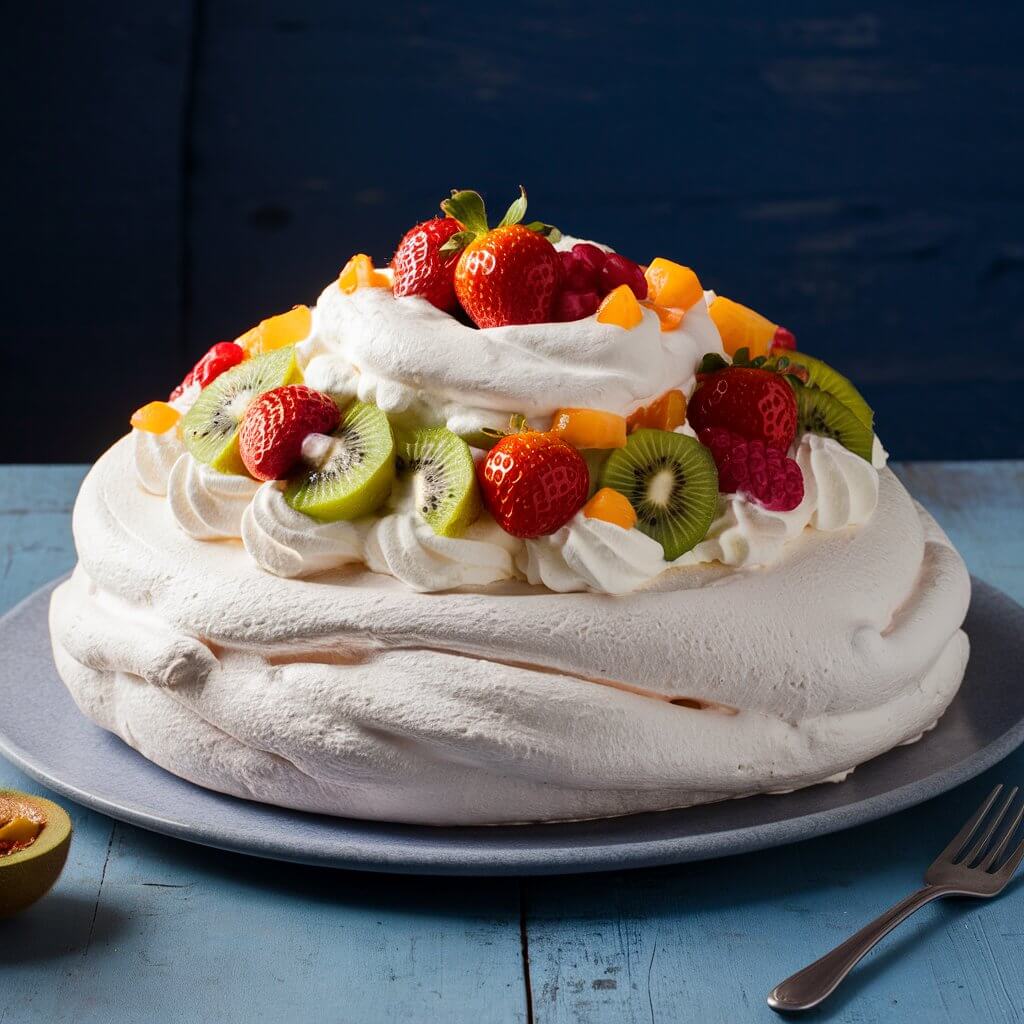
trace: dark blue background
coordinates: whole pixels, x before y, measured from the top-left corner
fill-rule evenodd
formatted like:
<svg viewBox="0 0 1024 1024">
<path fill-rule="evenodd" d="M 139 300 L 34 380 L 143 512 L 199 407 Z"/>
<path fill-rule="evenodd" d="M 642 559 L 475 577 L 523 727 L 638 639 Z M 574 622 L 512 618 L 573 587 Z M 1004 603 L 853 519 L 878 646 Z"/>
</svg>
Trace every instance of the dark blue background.
<svg viewBox="0 0 1024 1024">
<path fill-rule="evenodd" d="M 707 285 L 751 305 L 794 330 L 803 346 L 851 374 L 876 408 L 879 432 L 898 458 L 1024 456 L 1020 399 L 1024 337 L 1024 4 L 1011 4 L 713 3 L 601 3 L 439 4 L 121 0 L 100 5 L 25 4 L 6 13 L 4 70 L 6 238 L 4 336 L 6 380 L 0 460 L 90 460 L 123 430 L 132 408 L 166 393 L 210 342 L 232 337 L 261 317 L 314 296 L 354 250 L 384 259 L 407 226 L 431 213 L 450 187 L 477 187 L 502 209 L 520 181 L 530 189 L 531 213 L 576 234 L 601 239 L 640 261 L 662 254 L 694 266 Z"/>
</svg>

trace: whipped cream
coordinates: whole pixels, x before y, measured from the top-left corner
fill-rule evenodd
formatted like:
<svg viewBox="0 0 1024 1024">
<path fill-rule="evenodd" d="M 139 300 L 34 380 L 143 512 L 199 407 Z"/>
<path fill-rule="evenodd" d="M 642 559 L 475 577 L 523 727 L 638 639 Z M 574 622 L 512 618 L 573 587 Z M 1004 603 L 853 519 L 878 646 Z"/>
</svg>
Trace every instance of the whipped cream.
<svg viewBox="0 0 1024 1024">
<path fill-rule="evenodd" d="M 259 483 L 245 476 L 220 473 L 196 461 L 189 453 L 180 456 L 172 467 L 167 483 L 167 498 L 174 520 L 185 533 L 196 540 L 215 540 L 240 537 L 243 514 L 259 488 Z"/>
</svg>

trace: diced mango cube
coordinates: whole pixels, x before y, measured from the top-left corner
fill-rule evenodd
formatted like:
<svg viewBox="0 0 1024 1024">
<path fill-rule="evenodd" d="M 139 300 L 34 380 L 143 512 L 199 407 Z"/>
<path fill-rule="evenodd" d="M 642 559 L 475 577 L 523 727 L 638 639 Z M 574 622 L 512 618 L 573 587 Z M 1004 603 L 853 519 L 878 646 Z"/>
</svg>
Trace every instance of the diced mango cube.
<svg viewBox="0 0 1024 1024">
<path fill-rule="evenodd" d="M 367 287 L 380 288 L 392 288 L 391 282 L 388 277 L 375 269 L 372 259 L 367 254 L 357 254 L 351 258 L 342 270 L 339 276 L 339 286 L 344 293 L 350 294 L 361 288 Z"/>
<path fill-rule="evenodd" d="M 634 293 L 628 284 L 623 284 L 618 286 L 606 295 L 598 309 L 596 317 L 599 323 L 616 325 L 630 331 L 640 324 L 643 318 L 643 311 Z"/>
<path fill-rule="evenodd" d="M 136 410 L 132 415 L 130 421 L 132 427 L 149 433 L 160 434 L 164 433 L 176 425 L 181 417 L 181 413 L 167 402 L 161 401 L 153 401 Z"/>
<path fill-rule="evenodd" d="M 309 334 L 311 326 L 311 312 L 306 305 L 296 305 L 291 310 L 265 319 L 238 338 L 236 342 L 251 357 L 293 344 L 304 339 Z"/>
<path fill-rule="evenodd" d="M 681 309 L 672 307 L 661 306 L 649 301 L 645 301 L 641 304 L 646 308 L 648 308 L 655 312 L 659 319 L 661 332 L 666 332 L 676 330 L 680 326 L 684 319 L 685 311 Z"/>
<path fill-rule="evenodd" d="M 769 355 L 778 326 L 750 308 L 722 296 L 716 296 L 709 308 L 709 313 L 721 336 L 724 349 L 728 355 L 732 356 L 742 348 L 748 348 L 750 358 Z"/>
<path fill-rule="evenodd" d="M 645 270 L 645 276 L 648 282 L 648 298 L 658 306 L 673 307 L 684 312 L 698 301 L 703 299 L 704 291 L 696 274 L 692 269 L 658 256 Z"/>
<path fill-rule="evenodd" d="M 583 513 L 586 518 L 597 519 L 611 523 L 627 530 L 634 528 L 637 521 L 637 515 L 630 502 L 625 496 L 611 488 L 606 487 L 598 490 L 583 507 Z"/>
<path fill-rule="evenodd" d="M 685 394 L 677 389 L 672 389 L 661 396 L 650 405 L 638 408 L 627 419 L 627 428 L 630 433 L 638 429 L 645 428 L 673 431 L 685 422 L 687 404 Z"/>
<path fill-rule="evenodd" d="M 605 411 L 579 408 L 565 408 L 557 411 L 552 418 L 551 431 L 576 448 L 589 449 L 607 449 L 624 447 L 626 443 L 627 426 L 625 418 L 617 414 Z"/>
</svg>

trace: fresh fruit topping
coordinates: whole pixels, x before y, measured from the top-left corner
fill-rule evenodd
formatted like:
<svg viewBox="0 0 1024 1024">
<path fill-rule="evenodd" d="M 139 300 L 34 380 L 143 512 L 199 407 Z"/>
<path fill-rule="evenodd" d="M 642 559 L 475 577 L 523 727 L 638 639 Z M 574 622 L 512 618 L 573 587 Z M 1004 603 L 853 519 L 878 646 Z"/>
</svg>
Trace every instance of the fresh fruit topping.
<svg viewBox="0 0 1024 1024">
<path fill-rule="evenodd" d="M 601 475 L 600 486 L 611 488 L 626 496 L 638 516 L 637 527 L 662 545 L 666 560 L 672 561 L 691 549 L 706 536 L 716 512 L 718 488 L 717 472 L 711 453 L 695 439 L 682 434 L 641 428 L 630 436 L 625 447 L 611 453 Z"/>
<path fill-rule="evenodd" d="M 262 354 L 297 343 L 307 337 L 311 329 L 312 315 L 308 306 L 296 305 L 291 310 L 265 319 L 238 338 L 236 342 L 250 357 Z"/>
<path fill-rule="evenodd" d="M 456 253 L 442 254 L 439 249 L 463 228 L 453 217 L 433 218 L 415 226 L 403 236 L 392 259 L 393 290 L 396 297 L 418 295 L 445 312 L 453 312 L 457 303 L 454 287 L 454 272 L 458 257 Z"/>
<path fill-rule="evenodd" d="M 494 446 L 480 465 L 478 474 L 485 505 L 502 528 L 511 535 L 523 538 L 532 538 L 553 533 L 571 519 L 586 501 L 589 489 L 589 471 L 583 457 L 566 441 L 550 433 L 525 431 L 505 437 Z"/>
<path fill-rule="evenodd" d="M 653 310 L 659 318 L 661 332 L 667 332 L 675 330 L 682 324 L 685 314 L 684 310 L 676 308 L 658 305 L 649 301 L 645 301 L 641 304 L 646 308 Z"/>
<path fill-rule="evenodd" d="M 639 325 L 643 319 L 643 310 L 629 284 L 621 284 L 612 291 L 608 293 L 601 303 L 597 313 L 597 319 L 599 323 L 614 325 L 630 330 Z"/>
<path fill-rule="evenodd" d="M 603 487 L 596 492 L 584 506 L 582 510 L 585 517 L 605 521 L 627 530 L 634 528 L 637 522 L 637 515 L 629 501 L 624 495 L 608 487 Z"/>
<path fill-rule="evenodd" d="M 626 444 L 627 422 L 625 418 L 614 413 L 598 410 L 578 408 L 559 409 L 553 416 L 550 431 L 577 448 L 590 449 L 620 448 Z"/>
<path fill-rule="evenodd" d="M 630 433 L 638 429 L 647 428 L 671 431 L 682 425 L 686 420 L 687 403 L 684 392 L 672 388 L 649 405 L 638 408 L 627 419 L 627 428 Z"/>
<path fill-rule="evenodd" d="M 830 437 L 867 461 L 871 462 L 874 434 L 872 427 L 864 423 L 849 407 L 827 392 L 813 387 L 798 387 L 795 392 L 798 409 L 799 429 L 801 433 L 812 433 Z"/>
<path fill-rule="evenodd" d="M 340 289 L 347 294 L 351 294 L 361 288 L 391 288 L 392 284 L 388 277 L 375 269 L 372 259 L 367 254 L 356 254 L 346 264 L 340 273 L 338 281 Z"/>
<path fill-rule="evenodd" d="M 375 406 L 355 400 L 345 411 L 338 427 L 329 435 L 309 434 L 303 444 L 303 469 L 291 480 L 284 493 L 286 502 L 295 510 L 322 521 L 353 520 L 371 513 L 388 498 L 395 478 L 395 442 L 386 415 Z"/>
<path fill-rule="evenodd" d="M 235 342 L 222 342 L 213 345 L 195 365 L 169 396 L 169 400 L 173 401 L 180 397 L 186 390 L 194 385 L 205 388 L 221 374 L 242 362 L 246 356 L 246 352 Z"/>
<path fill-rule="evenodd" d="M 597 311 L 601 301 L 597 292 L 591 290 L 579 292 L 563 289 L 556 298 L 552 312 L 552 321 L 557 322 L 572 322 L 592 316 Z"/>
<path fill-rule="evenodd" d="M 857 418 L 869 428 L 873 428 L 873 411 L 855 386 L 844 376 L 822 361 L 805 353 L 785 351 L 777 354 L 778 358 L 773 361 L 776 367 L 803 367 L 807 372 L 806 384 L 829 394 L 851 410 Z"/>
<path fill-rule="evenodd" d="M 694 429 L 699 433 L 708 427 L 724 427 L 750 440 L 759 440 L 771 447 L 786 451 L 796 437 L 797 409 L 793 389 L 787 382 L 785 374 L 762 366 L 728 365 L 718 357 L 705 357 L 698 374 L 698 387 L 690 399 L 687 416 Z"/>
<path fill-rule="evenodd" d="M 303 384 L 292 384 L 265 392 L 253 401 L 246 412 L 239 431 L 239 451 L 246 469 L 253 478 L 264 481 L 285 479 L 301 457 L 303 440 L 311 433 L 329 434 L 339 425 L 340 411 L 331 398 Z"/>
<path fill-rule="evenodd" d="M 781 326 L 776 329 L 772 344 L 772 349 L 780 349 L 788 351 L 792 351 L 796 349 L 796 339 L 792 332 Z"/>
<path fill-rule="evenodd" d="M 246 361 L 223 374 L 201 392 L 196 402 L 182 419 L 181 430 L 184 443 L 195 459 L 220 472 L 245 475 L 246 469 L 239 451 L 239 428 L 251 403 L 262 393 L 302 380 L 295 358 L 294 347 L 285 347 Z"/>
<path fill-rule="evenodd" d="M 656 305 L 685 311 L 704 298 L 703 288 L 695 272 L 691 269 L 661 257 L 652 260 L 645 273 L 648 289 L 647 297 Z"/>
<path fill-rule="evenodd" d="M 588 272 L 590 283 L 597 288 L 598 278 L 601 270 L 604 266 L 609 253 L 592 243 L 586 242 L 580 242 L 574 244 L 570 251 L 571 255 Z"/>
<path fill-rule="evenodd" d="M 608 253 L 599 273 L 600 290 L 604 296 L 623 285 L 628 286 L 638 301 L 648 298 L 648 282 L 641 267 L 631 260 L 617 253 Z"/>
<path fill-rule="evenodd" d="M 791 511 L 802 502 L 804 494 L 803 475 L 798 464 L 779 450 L 766 446 L 762 441 L 750 441 L 724 428 L 708 428 L 700 432 L 699 439 L 711 452 L 718 469 L 719 490 L 723 493 L 740 493 L 756 501 L 767 509 L 774 511 Z"/>
<path fill-rule="evenodd" d="M 174 427 L 181 418 L 181 413 L 168 403 L 161 401 L 153 401 L 141 407 L 132 414 L 130 421 L 132 427 L 139 430 L 155 434 L 162 434 Z"/>
<path fill-rule="evenodd" d="M 399 436 L 397 443 L 397 480 L 411 488 L 412 500 L 417 511 L 438 536 L 459 537 L 479 515 L 481 506 L 473 459 L 468 444 L 450 430 L 440 426 L 415 430 Z"/>
<path fill-rule="evenodd" d="M 741 349 L 746 348 L 752 357 L 765 356 L 769 354 L 778 330 L 778 326 L 750 308 L 722 296 L 716 296 L 709 307 L 709 314 L 718 329 L 725 350 L 730 356 L 734 355 Z"/>
<path fill-rule="evenodd" d="M 25 909 L 48 892 L 60 875 L 65 864 L 72 835 L 72 821 L 61 807 L 41 797 L 0 788 L 0 904 L 0 919 L 4 919 Z"/>
<path fill-rule="evenodd" d="M 511 434 L 521 432 L 527 428 L 527 420 L 525 416 L 515 412 L 509 418 L 507 428 L 501 429 L 488 426 L 462 432 L 458 435 L 472 448 L 488 451 L 503 438 Z"/>
<path fill-rule="evenodd" d="M 441 203 L 444 212 L 464 226 L 438 250 L 443 257 L 459 255 L 454 278 L 455 293 L 464 310 L 478 327 L 485 328 L 515 324 L 549 322 L 562 279 L 561 261 L 549 238 L 558 240 L 558 231 L 538 222 L 521 225 L 527 204 L 525 191 L 521 189 L 520 198 L 513 203 L 496 228 L 489 228 L 483 198 L 474 191 L 453 191 L 452 197 Z"/>
</svg>

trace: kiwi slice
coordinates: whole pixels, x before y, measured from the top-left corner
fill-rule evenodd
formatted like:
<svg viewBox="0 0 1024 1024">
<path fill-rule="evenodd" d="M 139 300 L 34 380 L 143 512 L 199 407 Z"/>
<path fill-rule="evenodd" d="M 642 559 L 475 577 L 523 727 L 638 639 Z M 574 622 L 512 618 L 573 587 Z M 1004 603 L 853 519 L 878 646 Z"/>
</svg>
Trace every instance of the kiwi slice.
<svg viewBox="0 0 1024 1024">
<path fill-rule="evenodd" d="M 653 429 L 640 429 L 630 435 L 625 446 L 612 452 L 601 473 L 600 486 L 612 488 L 627 497 L 637 514 L 637 527 L 662 545 L 666 560 L 672 561 L 691 549 L 706 536 L 716 513 L 718 490 L 717 468 L 710 452 L 696 440 L 686 435 Z"/>
<path fill-rule="evenodd" d="M 390 425 L 385 414 L 375 406 L 355 400 L 345 411 L 338 428 L 331 434 L 315 465 L 306 464 L 304 470 L 289 482 L 284 493 L 286 502 L 295 510 L 324 521 L 351 520 L 370 514 L 388 498 L 395 478 L 395 444 Z"/>
<path fill-rule="evenodd" d="M 833 438 L 845 447 L 866 460 L 871 461 L 874 436 L 872 428 L 861 420 L 849 407 L 829 393 L 812 387 L 797 386 L 796 391 L 798 410 L 798 433 L 808 432 Z"/>
<path fill-rule="evenodd" d="M 258 395 L 275 388 L 300 381 L 301 373 L 296 363 L 294 345 L 243 362 L 222 374 L 202 390 L 196 402 L 181 421 L 182 438 L 186 447 L 195 459 L 223 473 L 247 475 L 239 452 L 238 435 L 240 424 L 249 406 Z"/>
<path fill-rule="evenodd" d="M 819 359 L 796 351 L 783 353 L 791 363 L 806 368 L 809 374 L 808 385 L 827 393 L 849 408 L 860 421 L 870 429 L 873 429 L 873 411 L 858 390 L 847 378 Z"/>
<path fill-rule="evenodd" d="M 467 442 L 443 426 L 412 430 L 400 435 L 397 442 L 397 472 L 399 481 L 410 488 L 412 499 L 417 511 L 437 535 L 447 537 L 459 536 L 478 517 L 481 508 L 472 455 Z"/>
</svg>

